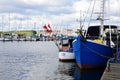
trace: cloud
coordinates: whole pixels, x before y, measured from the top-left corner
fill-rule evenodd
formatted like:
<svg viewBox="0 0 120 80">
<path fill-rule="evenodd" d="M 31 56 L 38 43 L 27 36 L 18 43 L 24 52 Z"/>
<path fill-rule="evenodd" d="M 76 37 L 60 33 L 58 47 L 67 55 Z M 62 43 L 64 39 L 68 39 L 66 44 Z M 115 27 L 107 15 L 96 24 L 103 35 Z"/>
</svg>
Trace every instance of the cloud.
<svg viewBox="0 0 120 80">
<path fill-rule="evenodd" d="M 22 19 L 22 26 L 26 25 L 25 20 L 29 20 L 27 21 L 30 25 L 31 24 L 35 24 L 33 23 L 36 22 L 38 26 L 42 26 L 45 23 L 57 24 L 63 20 L 66 22 L 68 22 L 68 21 L 65 21 L 65 18 L 68 18 L 69 22 L 70 20 L 71 20 L 70 17 L 66 17 L 72 14 L 73 12 L 74 14 L 74 10 L 72 6 L 75 3 L 73 2 L 78 0 L 75 0 L 47 0 L 10 0 L 12 1 L 6 0 L 2 0 L 4 1 L 0 1 L 0 9 L 1 17 L 4 13 L 4 16 L 8 15 L 6 16 L 8 17 L 4 17 L 8 20 L 6 22 L 9 24 L 8 16 L 10 12 L 11 16 L 10 14 L 11 19 L 10 23 L 11 25 L 15 24 L 17 25 L 15 26 L 16 25 L 12 26 L 15 27 L 19 25 L 21 22 Z M 10 25 L 6 25 L 7 28 Z M 33 25 L 31 26 L 31 30 L 32 28 Z M 15 28 L 11 28 L 13 29 Z M 60 16 L 62 17 L 59 17 Z"/>
<path fill-rule="evenodd" d="M 72 0 L 67 1 L 69 0 L 10 0 L 12 1 L 4 0 L 6 1 L 1 1 L 0 6 L 1 4 L 0 9 L 0 11 L 3 12 L 16 12 L 18 13 L 30 15 L 43 14 L 50 13 L 48 14 L 53 14 L 57 15 L 55 14 L 60 14 L 66 12 L 64 13 L 68 13 L 72 12 L 72 8 L 71 10 L 72 7 L 70 7 L 74 4 L 70 1 L 74 1 Z"/>
<path fill-rule="evenodd" d="M 4 14 L 4 22 L 5 26 L 4 29 L 8 28 L 9 24 L 9 13 L 11 14 L 10 17 L 10 23 L 12 26 L 12 30 L 17 29 L 16 26 L 20 26 L 21 25 L 23 29 L 32 29 L 34 28 L 34 24 L 35 22 L 38 29 L 42 29 L 42 27 L 45 23 L 46 24 L 50 23 L 51 25 L 61 27 L 59 26 L 65 27 L 69 25 L 69 28 L 78 28 L 79 26 L 79 22 L 77 21 L 80 17 L 80 11 L 82 11 L 82 17 L 84 18 L 86 15 L 87 23 L 90 18 L 90 14 L 91 12 L 90 10 L 87 14 L 88 7 L 93 8 L 93 6 L 94 2 L 91 3 L 91 6 L 89 6 L 90 2 L 90 0 L 9 0 L 0 0 L 0 19 L 2 22 L 2 17 Z M 113 1 L 109 3 L 113 5 L 111 6 L 109 15 L 113 15 L 109 18 L 112 19 L 115 21 L 120 19 L 117 17 L 120 16 L 119 13 L 120 9 L 118 8 L 120 1 L 116 3 L 116 1 L 112 0 Z M 94 13 L 100 11 L 100 6 L 99 8 L 100 2 L 96 1 L 97 5 L 96 3 L 94 10 Z M 97 16 L 92 16 L 96 18 L 93 19 L 96 19 L 98 15 L 98 14 L 95 15 Z M 94 24 L 99 22 L 92 21 Z M 106 12 L 105 16 L 107 14 Z M 61 26 L 64 25 L 66 26 Z M 108 11 L 107 9 L 106 11 Z M 22 20 L 22 24 L 21 22 Z M 107 17 L 108 19 L 108 16 Z"/>
</svg>

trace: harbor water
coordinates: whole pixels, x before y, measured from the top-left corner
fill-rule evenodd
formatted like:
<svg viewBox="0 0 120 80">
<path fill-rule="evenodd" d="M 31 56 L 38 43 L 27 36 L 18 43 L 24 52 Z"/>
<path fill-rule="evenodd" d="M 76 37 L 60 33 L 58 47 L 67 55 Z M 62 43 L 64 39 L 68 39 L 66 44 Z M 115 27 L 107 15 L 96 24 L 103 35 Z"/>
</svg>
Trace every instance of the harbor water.
<svg viewBox="0 0 120 80">
<path fill-rule="evenodd" d="M 18 42 L 20 41 L 16 41 L 10 42 L 12 41 L 5 42 L 1 41 L 0 44 L 0 80 L 100 80 L 101 77 L 103 73 L 103 70 L 98 70 L 82 71 L 78 69 L 75 62 L 60 62 L 58 58 L 58 49 L 54 42 L 52 41 L 40 41 L 36 42 L 32 41 L 24 41 Z"/>
</svg>

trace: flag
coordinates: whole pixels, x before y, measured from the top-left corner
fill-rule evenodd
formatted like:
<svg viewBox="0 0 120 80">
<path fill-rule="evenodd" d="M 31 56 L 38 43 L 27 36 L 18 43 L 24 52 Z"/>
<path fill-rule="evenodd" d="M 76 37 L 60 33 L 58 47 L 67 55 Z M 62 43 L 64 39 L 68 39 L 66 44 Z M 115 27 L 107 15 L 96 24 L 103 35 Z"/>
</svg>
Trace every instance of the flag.
<svg viewBox="0 0 120 80">
<path fill-rule="evenodd" d="M 51 33 L 52 31 L 51 26 L 50 28 L 50 24 L 47 25 L 49 26 L 44 25 L 43 27 L 47 32 Z"/>
<path fill-rule="evenodd" d="M 47 26 L 45 25 L 42 27 L 45 29 L 47 29 Z"/>
<path fill-rule="evenodd" d="M 50 26 L 50 24 L 48 24 L 48 29 L 51 34 L 52 30 Z"/>
</svg>

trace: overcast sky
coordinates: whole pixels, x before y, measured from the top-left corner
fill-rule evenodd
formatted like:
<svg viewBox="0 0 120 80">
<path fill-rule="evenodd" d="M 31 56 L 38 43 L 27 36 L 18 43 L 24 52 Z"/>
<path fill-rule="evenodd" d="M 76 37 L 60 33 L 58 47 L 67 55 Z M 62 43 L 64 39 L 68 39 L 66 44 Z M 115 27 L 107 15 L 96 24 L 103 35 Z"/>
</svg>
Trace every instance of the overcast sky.
<svg viewBox="0 0 120 80">
<path fill-rule="evenodd" d="M 91 0 L 0 0 L 0 31 L 5 30 L 3 31 L 10 30 L 29 30 L 34 29 L 38 30 L 39 29 L 43 29 L 42 26 L 46 24 L 50 24 L 53 30 L 54 29 L 63 29 L 70 28 L 75 29 L 79 28 L 80 14 L 80 10 L 81 12 L 81 19 L 83 19 L 85 18 L 86 24 L 85 22 L 86 26 L 87 26 L 90 14 L 89 15 L 90 11 L 88 13 L 88 7 L 92 8 L 93 8 L 94 0 L 92 0 L 91 7 L 90 6 L 90 4 Z M 110 20 L 112 20 L 111 22 L 114 22 L 113 24 L 117 24 L 119 22 L 120 18 L 120 8 L 119 3 L 120 5 L 120 0 L 110 0 L 112 1 L 106 0 L 110 2 L 105 2 L 113 5 L 109 5 L 105 6 L 107 7 L 110 6 L 111 7 L 107 9 L 107 8 L 105 10 L 105 14 L 110 13 L 104 18 L 108 18 L 111 19 L 107 21 L 106 20 L 107 25 L 109 22 L 110 24 Z M 97 24 L 100 22 L 95 20 L 99 14 L 95 14 L 95 13 L 100 12 L 100 0 L 97 0 L 96 3 L 95 7 L 93 12 L 95 16 L 92 18 L 92 24 Z M 107 16 L 110 15 L 110 17 Z M 81 20 L 83 21 L 85 20 Z"/>
</svg>

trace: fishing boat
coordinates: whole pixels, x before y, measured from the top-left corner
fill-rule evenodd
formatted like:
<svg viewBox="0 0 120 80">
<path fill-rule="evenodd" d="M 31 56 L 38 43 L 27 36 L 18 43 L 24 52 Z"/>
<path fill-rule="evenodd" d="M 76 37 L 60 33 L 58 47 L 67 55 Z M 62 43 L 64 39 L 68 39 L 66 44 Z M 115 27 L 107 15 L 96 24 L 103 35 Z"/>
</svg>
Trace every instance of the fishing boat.
<svg viewBox="0 0 120 80">
<path fill-rule="evenodd" d="M 114 51 L 113 46 L 114 48 L 114 44 L 111 38 L 111 33 L 109 33 L 110 35 L 108 39 L 109 39 L 108 41 L 105 37 L 105 31 L 108 27 L 108 29 L 116 28 L 118 26 L 110 25 L 104 25 L 104 12 L 101 12 L 99 18 L 98 16 L 97 20 L 100 20 L 101 24 L 96 26 L 97 25 L 93 26 L 89 26 L 87 31 L 86 36 L 84 36 L 82 35 L 82 31 L 80 31 L 80 35 L 78 35 L 78 36 L 73 42 L 73 49 L 75 56 L 76 61 L 79 68 L 83 69 L 98 68 L 105 68 L 107 65 L 109 59 L 113 57 Z M 104 11 L 104 8 L 105 0 L 103 0 L 101 1 L 103 5 L 102 6 L 102 11 Z"/>
<path fill-rule="evenodd" d="M 74 39 L 74 37 L 66 37 L 68 38 L 64 38 L 62 39 L 60 45 L 61 43 L 60 47 L 61 46 L 59 49 L 59 55 L 58 53 L 59 61 L 66 62 L 75 61 L 75 57 L 73 51 L 72 42 Z"/>
</svg>

